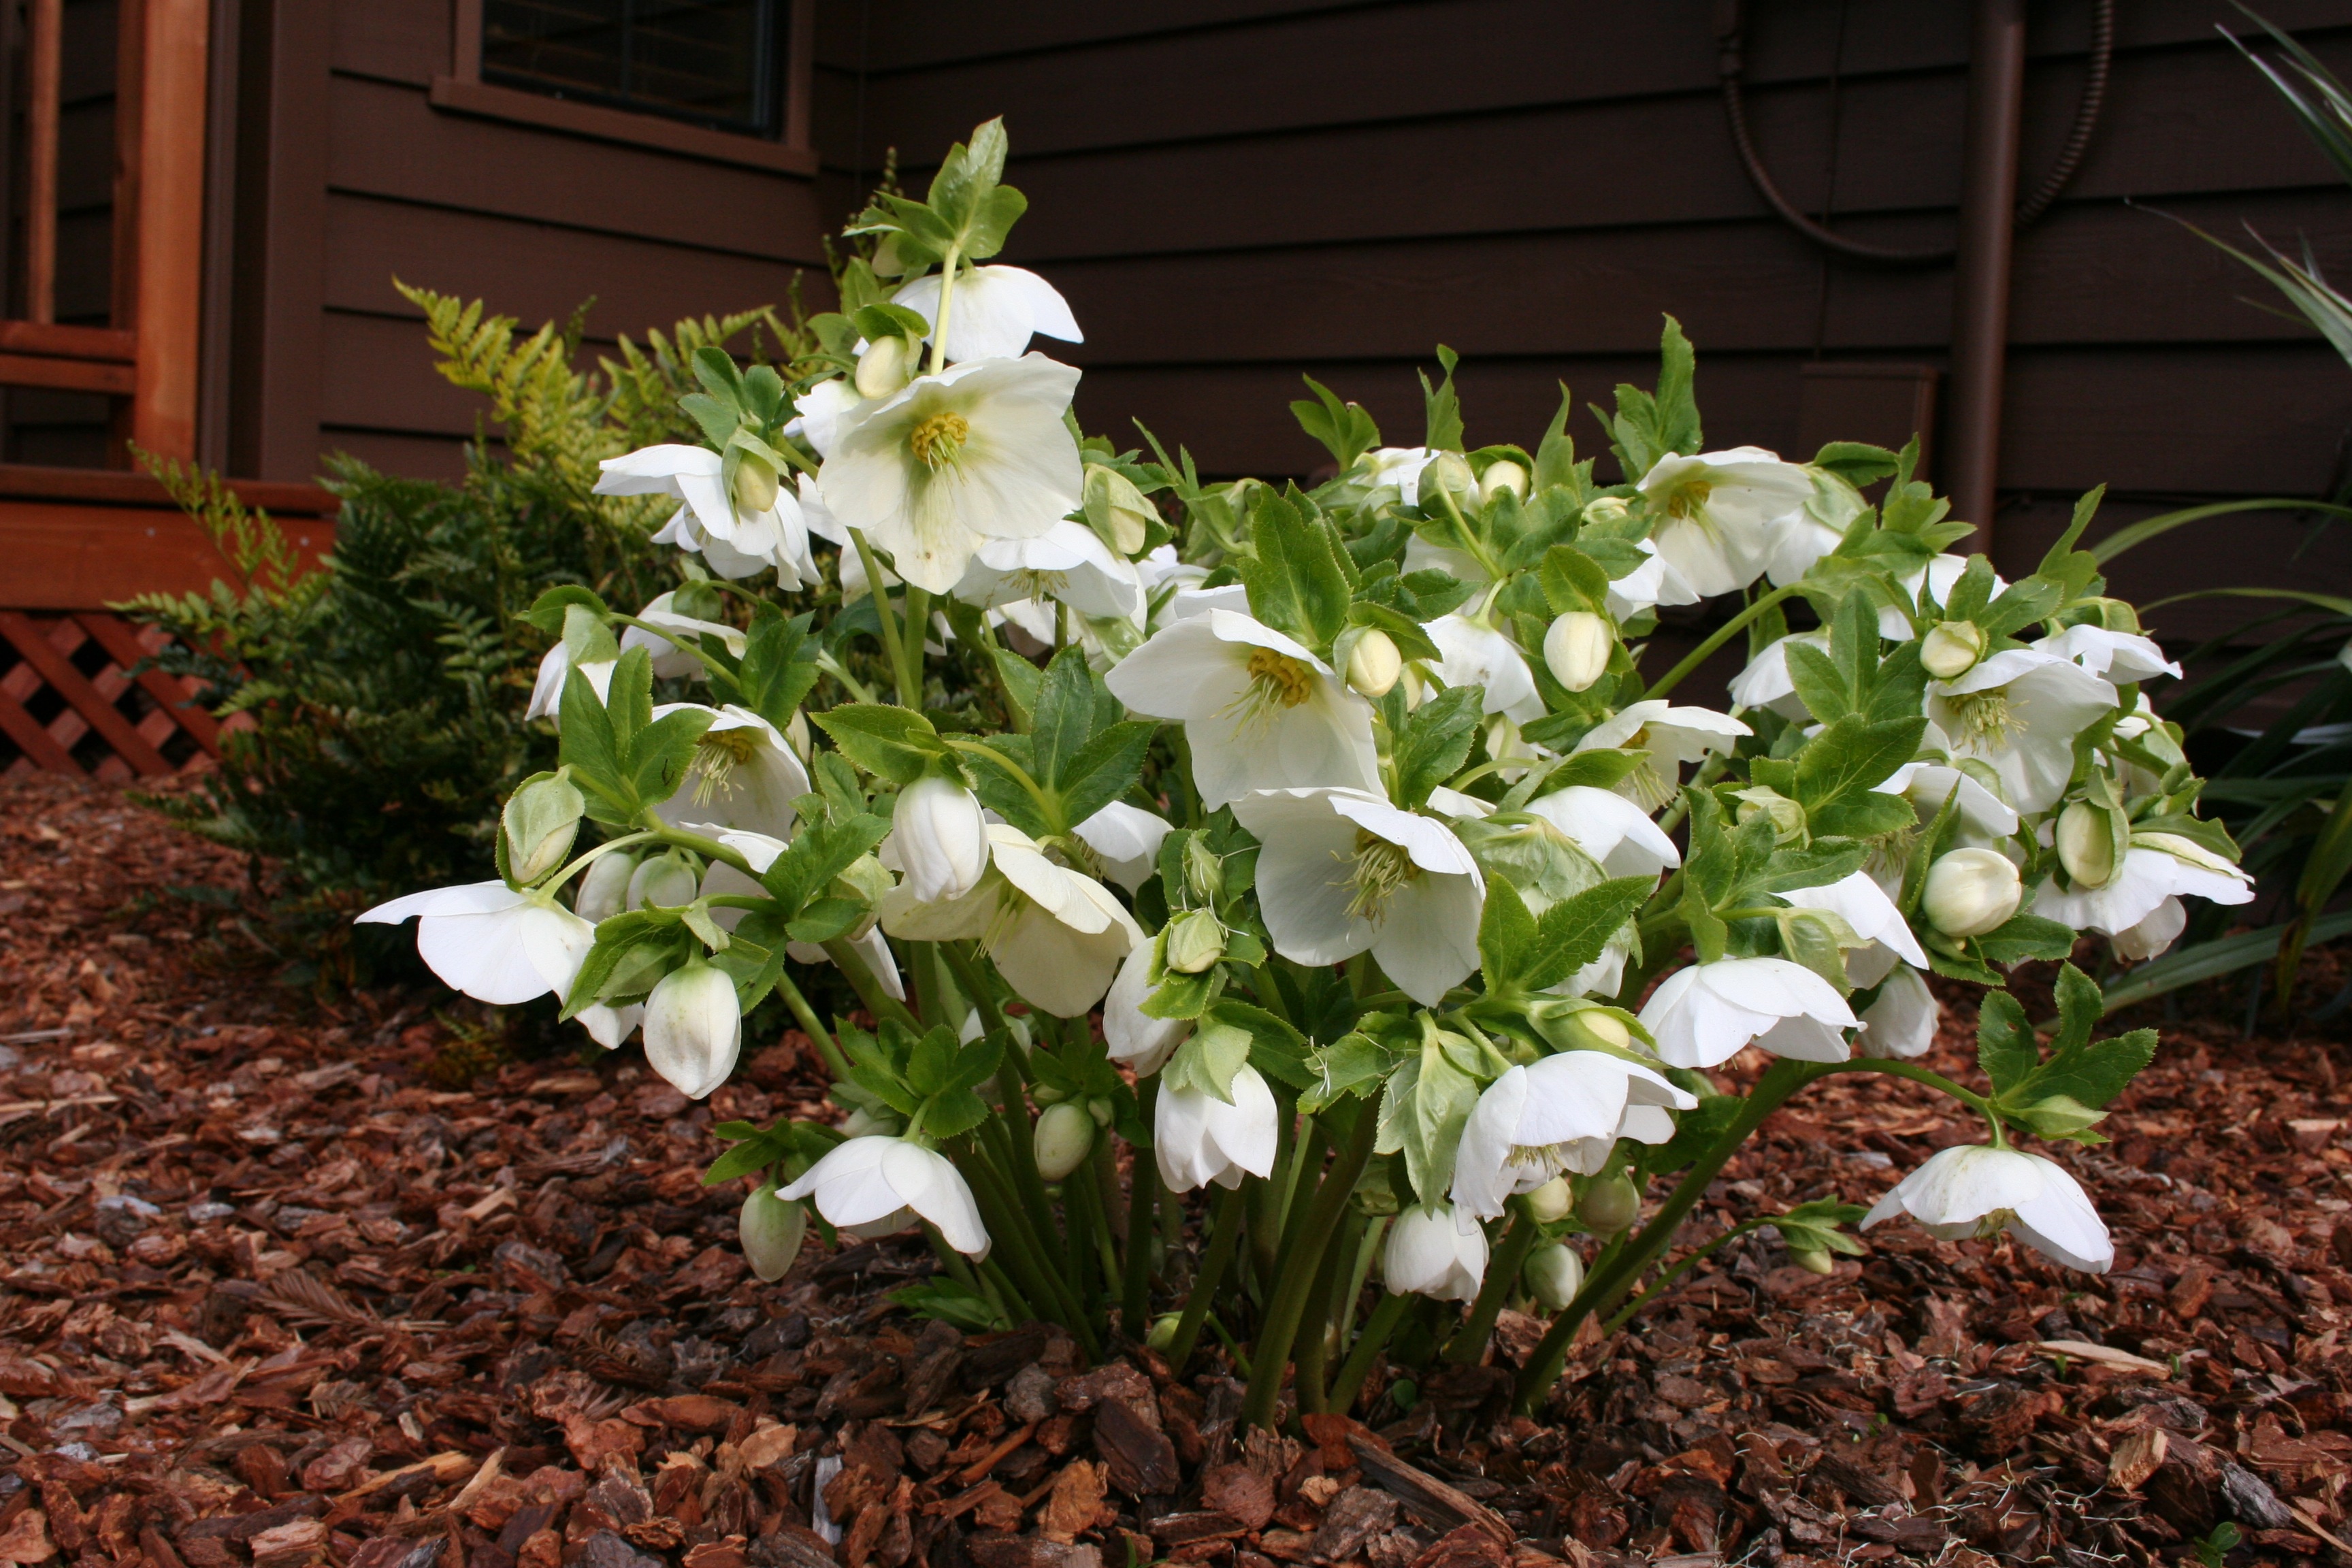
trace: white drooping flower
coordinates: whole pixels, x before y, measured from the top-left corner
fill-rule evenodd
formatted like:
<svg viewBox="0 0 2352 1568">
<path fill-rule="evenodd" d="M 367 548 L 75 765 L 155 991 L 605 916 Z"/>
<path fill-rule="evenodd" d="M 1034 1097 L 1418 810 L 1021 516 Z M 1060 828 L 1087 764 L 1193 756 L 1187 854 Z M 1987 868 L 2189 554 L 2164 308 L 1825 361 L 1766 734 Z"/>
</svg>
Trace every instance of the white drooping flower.
<svg viewBox="0 0 2352 1568">
<path fill-rule="evenodd" d="M 800 417 L 794 422 L 821 459 L 831 457 L 844 431 L 862 416 L 868 404 L 847 377 L 820 382 L 795 399 L 794 407 Z M 803 500 L 810 492 L 805 475 L 801 488 Z M 820 536 L 834 538 L 819 528 Z"/>
<path fill-rule="evenodd" d="M 2193 895 L 2223 905 L 2244 904 L 2255 897 L 2251 880 L 2240 868 L 2174 835 L 2138 834 L 2105 883 L 2095 888 L 2078 885 L 2062 889 L 2054 879 L 2042 883 L 2033 897 L 2032 912 L 2078 930 L 2119 936 L 2142 925 L 2168 901 Z M 2173 848 L 2176 844 L 2196 852 L 2194 858 Z M 2170 840 L 2150 847 L 2153 839 Z M 2154 937 L 2160 925 L 2140 941 Z M 2161 943 L 2168 945 L 2177 930 Z"/>
<path fill-rule="evenodd" d="M 793 804 L 811 791 L 807 771 L 782 732 L 761 716 L 733 703 L 716 710 L 696 704 L 660 704 L 651 710 L 656 721 L 676 711 L 711 713 L 711 722 L 695 744 L 693 755 L 677 793 L 655 807 L 656 815 L 674 827 L 690 821 L 713 824 L 788 840 L 796 820 Z"/>
<path fill-rule="evenodd" d="M 1809 466 L 1802 467 L 1811 489 L 1804 503 L 1778 521 L 1771 528 L 1771 542 L 1766 574 L 1775 585 L 1787 585 L 1801 580 L 1816 562 L 1838 547 L 1847 529 L 1868 504 L 1852 483 L 1832 471 Z"/>
<path fill-rule="evenodd" d="M 656 631 L 635 626 L 625 628 L 618 646 L 623 653 L 641 647 L 648 652 L 654 675 L 661 679 L 701 679 L 709 673 L 701 658 L 677 645 L 681 640 L 693 645 L 705 637 L 717 637 L 730 654 L 740 659 L 747 647 L 748 634 L 736 627 L 684 615 L 674 610 L 675 591 L 663 593 L 640 610 L 635 618 L 660 629 Z"/>
<path fill-rule="evenodd" d="M 1172 1192 L 1184 1193 L 1213 1183 L 1229 1189 L 1238 1187 L 1244 1173 L 1265 1177 L 1272 1173 L 1278 1142 L 1278 1110 L 1269 1088 L 1255 1068 L 1244 1064 L 1231 1082 L 1231 1104 L 1202 1089 L 1161 1087 L 1155 1113 L 1154 1151 L 1160 1176 Z"/>
<path fill-rule="evenodd" d="M 1590 1175 L 1601 1170 L 1620 1136 L 1657 1143 L 1672 1136 L 1673 1122 L 1662 1113 L 1667 1108 L 1688 1110 L 1696 1100 L 1649 1068 L 1603 1051 L 1577 1050 L 1547 1057 L 1528 1066 L 1511 1068 L 1482 1092 L 1466 1122 L 1455 1157 L 1451 1197 L 1465 1213 L 1488 1218 L 1501 1215 L 1511 1194 L 1538 1189 L 1567 1171 Z"/>
<path fill-rule="evenodd" d="M 1276 952 L 1308 966 L 1335 964 L 1368 949 L 1394 984 L 1424 1005 L 1433 1006 L 1480 965 L 1475 939 L 1484 900 L 1484 879 L 1466 847 L 1443 822 L 1393 806 L 1384 796 L 1351 788 L 1301 788 L 1255 791 L 1234 802 L 1235 816 L 1262 844 L 1255 874 L 1261 910 Z"/>
<path fill-rule="evenodd" d="M 740 1053 L 741 1016 L 733 978 L 698 958 L 664 976 L 653 988 L 643 1016 L 644 1047 L 648 1067 L 688 1099 L 703 1099 L 728 1079 Z"/>
<path fill-rule="evenodd" d="M 1382 447 L 1367 451 L 1358 459 L 1369 486 L 1393 485 L 1398 489 L 1402 505 L 1416 506 L 1419 502 L 1419 481 L 1422 470 L 1439 455 L 1430 447 Z"/>
<path fill-rule="evenodd" d="M 917 900 L 904 882 L 883 896 L 877 906 L 882 929 L 906 941 L 979 940 L 1006 983 L 1028 1003 L 1057 1016 L 1081 1017 L 1101 1000 L 1129 952 L 1148 941 L 1122 904 L 1096 879 L 1055 862 L 1016 827 L 990 825 L 991 869 L 967 895 L 942 903 Z"/>
<path fill-rule="evenodd" d="M 970 1188 L 953 1164 L 938 1152 L 908 1140 L 887 1136 L 854 1137 L 834 1148 L 781 1194 L 787 1200 L 813 1199 L 819 1213 L 834 1225 L 866 1238 L 893 1234 L 912 1225 L 918 1216 L 929 1222 L 955 1251 L 976 1259 L 987 1257 L 991 1244 Z"/>
<path fill-rule="evenodd" d="M 1133 895 L 1154 872 L 1160 845 L 1172 827 L 1165 819 L 1153 813 L 1121 802 L 1111 802 L 1075 826 L 1074 832 L 1097 858 L 1106 875 Z"/>
<path fill-rule="evenodd" d="M 2118 958 L 2129 963 L 2150 960 L 2168 950 L 2185 930 L 2187 918 L 2185 907 L 2178 898 L 2167 898 L 2133 927 L 2112 934 L 2111 944 Z"/>
<path fill-rule="evenodd" d="M 1759 447 L 1738 447 L 1695 456 L 1671 454 L 1658 460 L 1637 486 L 1657 519 L 1650 533 L 1659 553 L 1700 596 L 1710 597 L 1744 588 L 1764 573 L 1781 529 L 1813 493 L 1809 471 Z"/>
<path fill-rule="evenodd" d="M 1941 1007 L 1919 970 L 1898 964 L 1880 983 L 1876 999 L 1863 1011 L 1854 1044 L 1862 1056 L 1881 1058 L 1909 1058 L 1924 1054 L 1933 1044 Z"/>
<path fill-rule="evenodd" d="M 1648 757 L 1617 785 L 1617 792 L 1652 811 L 1669 802 L 1679 785 L 1681 767 L 1716 752 L 1729 752 L 1739 738 L 1753 733 L 1745 722 L 1705 708 L 1672 706 L 1664 700 L 1646 700 L 1633 703 L 1588 731 L 1575 745 L 1574 752 L 1617 748 L 1645 751 Z"/>
<path fill-rule="evenodd" d="M 1830 639 L 1823 632 L 1803 632 L 1777 638 L 1761 650 L 1728 684 L 1728 692 L 1737 706 L 1745 709 L 1766 709 L 1793 721 L 1808 720 L 1811 715 L 1798 695 L 1788 660 L 1790 645 L 1801 642 L 1826 654 Z"/>
<path fill-rule="evenodd" d="M 606 496 L 657 494 L 677 497 L 682 504 L 655 540 L 701 553 L 722 576 L 744 579 L 771 565 L 777 571 L 779 585 L 789 590 L 813 584 L 816 578 L 809 550 L 807 528 L 794 493 L 778 487 L 769 504 L 754 511 L 739 507 L 723 481 L 723 456 L 704 447 L 664 443 L 604 461 L 594 493 Z"/>
<path fill-rule="evenodd" d="M 2100 626 L 2076 625 L 2029 645 L 2035 651 L 2069 658 L 2093 674 L 2117 684 L 2136 684 L 2164 675 L 2181 679 L 2184 671 L 2179 662 L 2168 660 L 2157 642 L 2142 635 L 2115 632 Z"/>
<path fill-rule="evenodd" d="M 1142 583 L 1132 564 L 1112 552 L 1091 527 L 1064 519 L 1034 537 L 989 540 L 978 546 L 953 593 L 957 598 L 983 608 L 1005 607 L 1029 601 L 1055 600 L 1088 617 L 1140 620 L 1146 601 Z"/>
<path fill-rule="evenodd" d="M 957 781 L 929 774 L 900 790 L 893 812 L 889 862 L 903 875 L 907 897 L 918 903 L 940 903 L 962 898 L 976 887 L 991 863 L 987 824 L 978 799 Z"/>
<path fill-rule="evenodd" d="M 1383 790 L 1367 701 L 1348 689 L 1331 668 L 1301 645 L 1244 614 L 1213 608 L 1205 616 L 1167 626 L 1110 671 L 1106 681 L 1113 694 L 1136 713 L 1185 723 L 1195 785 L 1207 810 L 1228 805 L 1252 791 L 1326 784 L 1377 793 Z"/>
<path fill-rule="evenodd" d="M 1525 656 L 1507 636 L 1486 623 L 1458 615 L 1449 615 L 1427 624 L 1423 628 L 1443 655 L 1439 663 L 1429 668 L 1429 675 L 1444 687 L 1470 686 L 1483 689 L 1482 712 L 1503 714 L 1522 724 L 1541 717 L 1546 710 Z"/>
<path fill-rule="evenodd" d="M 1103 1002 L 1104 1035 L 1108 1057 L 1131 1068 L 1141 1078 L 1156 1073 L 1192 1030 L 1192 1020 L 1158 1018 L 1142 1013 L 1141 1005 L 1153 993 L 1150 974 L 1152 964 L 1152 945 L 1143 942 L 1131 951 L 1123 963 Z"/>
<path fill-rule="evenodd" d="M 2117 705 L 2116 688 L 2069 658 L 2028 647 L 1994 652 L 1958 679 L 1927 683 L 1927 716 L 1946 735 L 1954 756 L 1984 760 L 2000 777 L 2009 804 L 2023 813 L 2046 811 L 2063 796 L 2074 771 L 2074 737 Z"/>
<path fill-rule="evenodd" d="M 541 658 L 525 720 L 559 720 L 562 692 L 576 661 L 567 640 L 555 643 Z M 609 700 L 610 688 L 618 658 L 577 660 L 575 664 L 601 702 Z"/>
<path fill-rule="evenodd" d="M 1959 1146 L 1941 1150 L 1883 1196 L 1860 1223 L 1863 1231 L 1905 1212 L 1942 1240 L 2009 1233 L 2066 1268 L 2103 1274 L 2113 1263 L 2113 1247 L 2105 1227 L 2075 1179 L 2056 1163 L 2031 1152 L 1984 1146 Z"/>
<path fill-rule="evenodd" d="M 1675 973 L 1656 988 L 1639 1016 L 1655 1043 L 1660 1058 L 1674 1067 L 1709 1068 L 1729 1059 L 1751 1041 L 1772 1055 L 1801 1060 L 1831 1062 L 1846 1060 L 1851 1055 L 1842 1031 L 1858 1023 L 1844 999 L 1829 983 L 1801 963 L 1777 957 L 1727 959 L 1693 964 Z"/>
<path fill-rule="evenodd" d="M 1585 785 L 1571 785 L 1531 800 L 1522 808 L 1557 828 L 1612 878 L 1657 876 L 1682 864 L 1679 850 L 1671 838 L 1636 804 L 1615 792 Z"/>
<path fill-rule="evenodd" d="M 1622 578 L 1612 579 L 1606 591 L 1605 606 L 1611 615 L 1622 622 L 1662 606 L 1675 606 L 1698 603 L 1701 596 L 1669 561 L 1658 553 L 1656 546 L 1650 540 L 1636 541 L 1636 548 L 1648 559 Z"/>
<path fill-rule="evenodd" d="M 1076 441 L 1064 421 L 1079 373 L 1034 353 L 1016 359 L 976 359 L 915 380 L 902 390 L 863 409 L 838 434 L 819 474 L 819 489 L 833 518 L 845 529 L 860 529 L 908 583 L 937 595 L 953 591 L 983 540 L 1028 538 L 1045 533 L 1081 501 L 1082 472 Z"/>
<path fill-rule="evenodd" d="M 1013 358 L 1024 354 L 1034 334 L 1075 343 L 1085 341 L 1065 298 L 1039 275 L 1015 266 L 975 266 L 959 274 L 951 293 L 944 353 L 950 363 L 990 358 Z M 936 330 L 942 279 L 936 272 L 905 286 L 894 297 L 894 303 L 917 311 Z"/>
<path fill-rule="evenodd" d="M 878 924 L 867 923 L 863 931 L 847 939 L 881 987 L 894 999 L 906 1000 L 906 992 L 898 963 Z M 785 840 L 752 832 L 719 828 L 717 825 L 687 824 L 688 829 L 703 831 L 740 855 L 756 870 L 764 873 L 787 846 Z M 764 896 L 762 886 L 723 860 L 713 860 L 706 869 L 698 892 L 705 899 L 725 894 Z M 794 941 L 786 943 L 787 955 L 794 962 L 810 964 L 833 962 L 831 954 L 820 944 Z M 709 911 L 714 923 L 732 933 L 747 910 L 719 906 Z"/>
<path fill-rule="evenodd" d="M 1959 768 L 1927 762 L 1914 762 L 1903 765 L 1874 787 L 1874 792 L 1902 795 L 1911 803 L 1921 823 L 1931 822 L 1956 789 L 1959 795 L 1956 808 L 1958 843 L 1986 848 L 2017 833 L 2020 822 L 2017 811 L 1976 779 Z"/>
<path fill-rule="evenodd" d="M 1929 959 L 1898 909 L 1875 880 L 1864 872 L 1856 872 L 1836 882 L 1823 886 L 1782 890 L 1780 896 L 1794 907 L 1833 912 L 1870 945 L 1849 952 L 1844 962 L 1849 981 L 1859 989 L 1875 985 L 1901 962 L 1920 970 L 1929 967 Z"/>
<path fill-rule="evenodd" d="M 552 993 L 560 996 L 569 990 L 595 938 L 593 924 L 554 902 L 551 892 L 518 892 L 502 881 L 493 880 L 414 893 L 372 908 L 355 918 L 355 923 L 397 924 L 416 916 L 418 953 L 440 979 L 466 994 L 492 1005 L 511 1005 Z"/>
<path fill-rule="evenodd" d="M 1483 1281 L 1489 1253 L 1485 1233 L 1475 1222 L 1457 1215 L 1450 1204 L 1408 1206 L 1397 1215 L 1382 1246 L 1382 1278 L 1387 1289 L 1393 1293 L 1416 1293 L 1442 1300 L 1466 1301 L 1475 1300 Z"/>
</svg>

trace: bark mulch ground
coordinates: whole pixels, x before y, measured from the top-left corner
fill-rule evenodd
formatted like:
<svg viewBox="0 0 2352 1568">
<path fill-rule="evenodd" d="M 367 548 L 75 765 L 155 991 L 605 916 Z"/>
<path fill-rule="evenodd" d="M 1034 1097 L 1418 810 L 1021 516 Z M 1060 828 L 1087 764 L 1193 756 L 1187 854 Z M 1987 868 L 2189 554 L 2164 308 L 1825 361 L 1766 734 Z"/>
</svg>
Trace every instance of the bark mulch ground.
<svg viewBox="0 0 2352 1568">
<path fill-rule="evenodd" d="M 2345 1323 L 2352 1309 L 2352 1095 L 2338 1086 L 2336 1040 L 2245 1041 L 2191 1004 L 2099 1149 L 2067 1154 L 2116 1231 L 2117 1268 L 2103 1279 L 2063 1274 L 2005 1243 L 1941 1244 L 1894 1224 L 1824 1279 L 1754 1237 L 1727 1248 L 1626 1332 L 1584 1343 L 1540 1422 L 1507 1415 L 1509 1373 L 1541 1325 L 1507 1315 L 1486 1366 L 1378 1373 L 1359 1421 L 1310 1416 L 1304 1440 L 1239 1429 L 1239 1386 L 1215 1360 L 1181 1380 L 1144 1350 L 1088 1369 L 1069 1340 L 1038 1327 L 972 1337 L 905 1315 L 885 1294 L 932 1267 L 910 1242 L 809 1249 L 781 1285 L 751 1279 L 731 1237 L 737 1194 L 701 1187 L 713 1120 L 818 1112 L 824 1085 L 793 1039 L 760 1043 L 738 1081 L 695 1105 L 645 1072 L 634 1053 L 513 1062 L 443 994 L 359 993 L 330 1005 L 278 986 L 236 896 L 246 868 L 104 788 L 34 778 L 0 795 L 0 1562 L 344 1568 L 1129 1568 L 1149 1562 L 1450 1568 L 1730 1563 L 2220 1560 L 2217 1524 L 2242 1528 L 2233 1561 L 2352 1558 L 2342 1492 L 2352 1464 Z M 1839 1079 L 1782 1112 L 1711 1194 L 1710 1223 L 1830 1193 L 1864 1203 L 1941 1143 L 1979 1135 L 1912 1085 Z M 1934 1060 L 1969 1072 L 1961 1019 Z"/>
</svg>

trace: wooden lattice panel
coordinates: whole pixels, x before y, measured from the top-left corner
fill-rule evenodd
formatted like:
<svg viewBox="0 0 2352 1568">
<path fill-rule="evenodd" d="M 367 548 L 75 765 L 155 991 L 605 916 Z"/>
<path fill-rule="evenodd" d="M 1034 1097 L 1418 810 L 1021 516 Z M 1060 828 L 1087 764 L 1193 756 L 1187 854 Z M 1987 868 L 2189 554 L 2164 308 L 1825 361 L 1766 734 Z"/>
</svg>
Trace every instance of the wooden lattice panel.
<svg viewBox="0 0 2352 1568">
<path fill-rule="evenodd" d="M 192 701 L 195 683 L 151 668 L 132 676 L 130 670 L 169 642 L 157 627 L 136 627 L 107 612 L 49 616 L 0 609 L 0 777 L 37 769 L 120 781 L 203 766 L 219 754 L 221 725 Z"/>
</svg>

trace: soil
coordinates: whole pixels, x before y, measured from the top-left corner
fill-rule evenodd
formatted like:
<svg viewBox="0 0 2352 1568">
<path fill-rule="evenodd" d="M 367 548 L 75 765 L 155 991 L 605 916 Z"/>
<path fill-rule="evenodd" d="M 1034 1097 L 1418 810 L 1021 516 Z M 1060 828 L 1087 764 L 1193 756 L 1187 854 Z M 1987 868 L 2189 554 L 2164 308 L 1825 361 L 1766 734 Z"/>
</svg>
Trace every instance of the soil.
<svg viewBox="0 0 2352 1568">
<path fill-rule="evenodd" d="M 823 1076 L 797 1035 L 751 1045 L 736 1081 L 696 1105 L 645 1072 L 634 1051 L 516 1060 L 479 1012 L 423 988 L 318 996 L 278 985 L 242 865 L 105 787 L 34 776 L 0 793 L 0 1563 L 350 1568 L 1133 1568 L 1160 1559 L 1244 1568 L 1547 1568 L 1553 1563 L 2064 1561 L 2352 1560 L 2342 1490 L 2352 1473 L 2352 1094 L 2339 1085 L 2340 1038 L 2241 1038 L 2243 987 L 2182 998 L 2157 1062 L 2116 1109 L 2107 1146 L 2060 1151 L 2114 1227 L 2118 1258 L 2104 1279 L 2063 1272 L 2003 1240 L 1939 1243 L 1897 1222 L 1824 1279 L 1754 1237 L 1723 1248 L 1622 1333 L 1588 1336 L 1538 1421 L 1507 1415 L 1509 1377 L 1542 1325 L 1507 1313 L 1484 1366 L 1378 1370 L 1353 1416 L 1311 1416 L 1288 1437 L 1239 1427 L 1239 1386 L 1217 1352 L 1182 1376 L 1132 1344 L 1089 1369 L 1070 1340 L 1039 1326 L 980 1336 L 908 1316 L 887 1294 L 933 1268 L 913 1239 L 806 1250 L 782 1283 L 751 1278 L 732 1236 L 740 1191 L 704 1188 L 714 1121 L 825 1114 Z M 1979 1136 L 1923 1089 L 1855 1075 L 1811 1090 L 1726 1170 L 1693 1233 L 1816 1195 L 1866 1203 L 1940 1145 Z M 1970 1079 L 1969 1018 L 1951 1005 L 1932 1066 Z"/>
</svg>

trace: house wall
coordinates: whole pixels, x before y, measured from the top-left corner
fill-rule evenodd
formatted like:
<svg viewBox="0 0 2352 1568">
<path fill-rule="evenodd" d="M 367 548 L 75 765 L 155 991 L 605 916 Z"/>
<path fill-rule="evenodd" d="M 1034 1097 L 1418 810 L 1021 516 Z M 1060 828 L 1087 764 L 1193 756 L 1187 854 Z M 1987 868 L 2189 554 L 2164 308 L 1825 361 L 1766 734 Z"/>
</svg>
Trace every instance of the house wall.
<svg viewBox="0 0 2352 1568">
<path fill-rule="evenodd" d="M 423 337 L 420 314 L 394 290 L 393 279 L 475 299 L 532 327 L 594 299 L 586 331 L 590 348 L 688 316 L 785 301 L 802 269 L 824 276 L 819 236 L 826 225 L 812 177 L 444 110 L 429 101 L 432 82 L 454 69 L 453 7 L 444 0 L 238 0 L 236 209 L 231 269 L 230 416 L 221 453 L 232 472 L 280 479 L 314 476 L 322 454 L 341 449 L 394 471 L 445 478 L 462 471 L 461 443 L 475 434 L 479 401 L 439 378 Z"/>
<path fill-rule="evenodd" d="M 1830 259 L 1772 216 L 1742 171 L 1724 121 L 1710 0 L 1463 0 L 1421 5 L 1319 0 L 1037 0 L 1009 9 L 926 0 L 827 0 L 819 16 L 815 137 L 841 209 L 897 147 L 915 189 L 946 144 L 992 113 L 1007 117 L 1015 182 L 1033 203 L 1004 259 L 1043 270 L 1067 294 L 1089 340 L 1062 353 L 1086 370 L 1078 405 L 1087 428 L 1129 432 L 1135 416 L 1215 473 L 1307 474 L 1323 457 L 1285 412 L 1304 369 L 1372 409 L 1391 442 L 1419 439 L 1418 367 L 1439 341 L 1459 349 L 1470 440 L 1532 439 L 1569 383 L 1580 404 L 1652 376 L 1660 312 L 1677 314 L 1701 352 L 1698 388 L 1709 441 L 1799 451 L 1803 365 L 1816 359 L 1949 363 L 1951 268 L 1891 270 Z M 2323 493 L 2337 483 L 2352 417 L 2352 372 L 2307 329 L 2246 303 L 2265 288 L 2159 211 L 2242 240 L 2242 222 L 2352 271 L 2352 195 L 2214 26 L 2246 25 L 2222 0 L 2131 0 L 2119 5 L 2114 73 L 2098 133 L 2065 196 L 2018 241 L 1995 557 L 2009 571 L 2029 570 L 2080 490 L 2107 482 L 2110 523 L 2218 496 Z M 1898 246 L 1949 243 L 1959 189 L 1969 7 L 1962 0 L 1749 0 L 1748 82 L 1756 136 L 1789 195 L 1858 238 Z M 2120 588 L 2142 598 L 2229 581 L 2352 577 L 2352 535 L 2327 533 L 2298 560 L 2302 521 L 2238 518 L 2124 558 Z M 2085 67 L 2090 0 L 2034 5 L 2021 188 L 2032 189 L 2065 137 Z M 2352 13 L 2338 0 L 2267 0 L 2266 12 L 2352 76 Z M 2217 623 L 2191 605 L 2158 620 L 2189 634 Z M 1570 429 L 1591 450 L 1603 443 L 1582 413 Z"/>
</svg>

